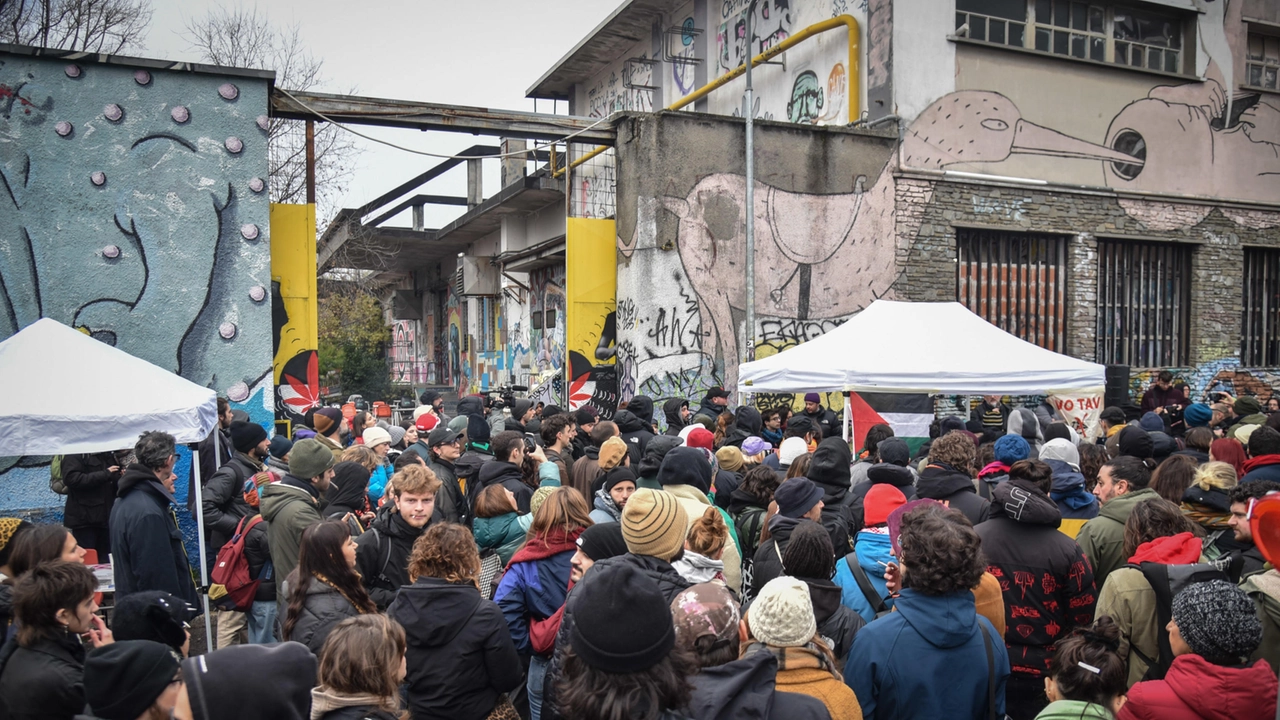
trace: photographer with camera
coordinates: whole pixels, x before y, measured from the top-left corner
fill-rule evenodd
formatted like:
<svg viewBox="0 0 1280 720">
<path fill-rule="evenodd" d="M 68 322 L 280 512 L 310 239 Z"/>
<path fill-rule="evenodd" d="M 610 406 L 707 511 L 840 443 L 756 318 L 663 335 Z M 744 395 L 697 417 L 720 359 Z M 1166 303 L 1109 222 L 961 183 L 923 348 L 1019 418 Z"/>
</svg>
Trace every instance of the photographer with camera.
<svg viewBox="0 0 1280 720">
<path fill-rule="evenodd" d="M 1162 370 L 1157 376 L 1156 380 L 1145 392 L 1141 401 L 1141 409 L 1143 413 L 1150 412 L 1155 412 L 1163 415 L 1172 410 L 1179 412 L 1189 403 L 1181 386 L 1176 388 L 1173 384 L 1173 374 L 1167 370 Z"/>
</svg>

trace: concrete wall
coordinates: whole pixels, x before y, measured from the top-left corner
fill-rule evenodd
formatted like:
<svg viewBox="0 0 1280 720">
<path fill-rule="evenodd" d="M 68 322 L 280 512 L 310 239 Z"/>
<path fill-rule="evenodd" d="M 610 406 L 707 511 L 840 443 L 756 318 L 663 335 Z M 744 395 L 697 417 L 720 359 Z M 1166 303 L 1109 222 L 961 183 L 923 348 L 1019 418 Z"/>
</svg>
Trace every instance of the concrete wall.
<svg viewBox="0 0 1280 720">
<path fill-rule="evenodd" d="M 0 51 L 0 318 L 0 340 L 41 317 L 51 317 L 226 396 L 267 427 L 272 422 L 272 325 L 266 130 L 268 80 L 260 76 L 172 71 L 159 64 L 99 63 L 87 58 L 61 59 Z M 62 500 L 48 491 L 48 458 L 0 459 L 0 512 L 61 510 Z"/>
</svg>

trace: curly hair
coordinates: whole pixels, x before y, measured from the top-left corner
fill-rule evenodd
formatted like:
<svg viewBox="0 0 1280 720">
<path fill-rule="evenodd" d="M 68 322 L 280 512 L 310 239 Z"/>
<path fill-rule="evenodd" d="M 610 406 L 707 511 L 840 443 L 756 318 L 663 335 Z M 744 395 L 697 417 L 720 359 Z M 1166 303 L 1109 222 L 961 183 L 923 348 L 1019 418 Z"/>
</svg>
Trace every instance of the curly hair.
<svg viewBox="0 0 1280 720">
<path fill-rule="evenodd" d="M 962 590 L 968 590 L 977 585 L 983 574 L 986 563 L 981 551 L 981 540 L 965 516 L 957 510 L 931 503 L 912 510 L 903 516 L 899 538 L 905 586 L 928 596 L 939 596 Z"/>
<path fill-rule="evenodd" d="M 953 430 L 934 441 L 929 449 L 928 462 L 933 463 L 945 463 L 960 472 L 971 473 L 975 455 L 975 445 L 969 436 L 958 430 Z"/>
<path fill-rule="evenodd" d="M 612 673 L 593 668 L 574 653 L 571 647 L 565 649 L 560 679 L 556 682 L 557 706 L 563 716 L 588 720 L 656 720 L 666 711 L 686 707 L 692 694 L 691 677 L 697 672 L 698 662 L 690 651 L 677 644 L 663 660 L 643 671 L 628 673 Z"/>
<path fill-rule="evenodd" d="M 436 495 L 442 484 L 433 471 L 424 466 L 416 464 L 406 466 L 393 475 L 388 484 L 388 489 L 394 497 L 398 497 L 402 494 L 407 493 L 413 495 Z"/>
<path fill-rule="evenodd" d="M 1128 689 L 1126 662 L 1118 655 L 1120 629 L 1110 616 L 1102 615 L 1088 628 L 1078 627 L 1069 636 L 1058 643 L 1049 668 L 1049 673 L 1063 699 L 1094 703 L 1109 709 L 1115 697 L 1126 693 Z"/>
<path fill-rule="evenodd" d="M 454 523 L 438 523 L 432 525 L 415 541 L 409 558 L 408 572 L 412 582 L 421 576 L 432 577 L 459 584 L 475 583 L 480 569 L 480 559 L 476 543 L 470 531 L 465 526 Z"/>
<path fill-rule="evenodd" d="M 371 473 L 375 471 L 379 465 L 379 462 L 376 454 L 370 447 L 363 445 L 352 445 L 344 450 L 339 458 L 339 462 L 355 462 L 359 464 Z"/>
<path fill-rule="evenodd" d="M 759 507 L 767 508 L 768 504 L 772 501 L 773 495 L 780 483 L 777 472 L 766 466 L 761 465 L 749 469 L 744 476 L 740 489 L 754 498 Z"/>
<path fill-rule="evenodd" d="M 1124 526 L 1123 543 L 1123 558 L 1132 557 L 1140 545 L 1162 537 L 1167 537 L 1187 532 L 1200 536 L 1203 532 L 1200 527 L 1182 514 L 1178 505 L 1161 498 L 1155 498 L 1135 504 Z"/>
<path fill-rule="evenodd" d="M 1092 492 L 1097 482 L 1098 474 L 1102 466 L 1111 460 L 1110 454 L 1104 445 L 1082 441 L 1077 445 L 1080 457 L 1080 470 L 1085 479 L 1086 489 Z"/>
<path fill-rule="evenodd" d="M 346 619 L 333 628 L 325 642 L 319 658 L 318 684 L 322 689 L 346 695 L 369 695 L 382 699 L 381 708 L 396 714 L 401 714 L 398 675 L 407 647 L 405 631 L 399 623 L 381 614 L 367 614 Z M 407 713 L 402 715 L 402 720 L 407 720 Z"/>
<path fill-rule="evenodd" d="M 705 510 L 704 514 L 692 524 L 687 535 L 686 546 L 691 551 L 712 559 L 719 558 L 723 553 L 728 537 L 728 528 L 721 516 L 718 508 L 711 506 Z"/>
</svg>

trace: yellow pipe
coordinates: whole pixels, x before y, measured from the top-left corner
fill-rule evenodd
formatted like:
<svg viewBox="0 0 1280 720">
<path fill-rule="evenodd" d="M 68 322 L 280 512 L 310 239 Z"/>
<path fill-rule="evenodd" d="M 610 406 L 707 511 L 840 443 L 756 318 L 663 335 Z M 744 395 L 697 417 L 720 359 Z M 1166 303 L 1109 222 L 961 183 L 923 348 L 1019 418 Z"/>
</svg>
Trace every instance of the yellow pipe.
<svg viewBox="0 0 1280 720">
<path fill-rule="evenodd" d="M 858 21 L 852 16 L 846 14 L 808 26 L 751 59 L 752 67 L 762 64 L 809 38 L 833 29 L 844 27 L 848 28 L 848 63 L 847 67 L 848 89 L 848 122 L 854 122 L 860 116 L 860 78 L 859 43 L 860 31 Z M 745 73 L 745 63 L 714 80 L 669 106 L 667 110 L 677 110 L 702 98 Z M 579 166 L 607 150 L 609 146 L 600 146 L 551 175 L 558 179 L 568 170 Z"/>
<path fill-rule="evenodd" d="M 757 66 L 811 37 L 830 30 L 844 27 L 848 27 L 848 122 L 852 122 L 859 118 L 860 97 L 859 24 L 855 18 L 847 14 L 811 25 L 792 35 L 777 45 L 752 58 L 752 67 Z M 745 63 L 668 106 L 667 110 L 677 110 L 704 97 L 713 91 L 745 73 Z"/>
</svg>

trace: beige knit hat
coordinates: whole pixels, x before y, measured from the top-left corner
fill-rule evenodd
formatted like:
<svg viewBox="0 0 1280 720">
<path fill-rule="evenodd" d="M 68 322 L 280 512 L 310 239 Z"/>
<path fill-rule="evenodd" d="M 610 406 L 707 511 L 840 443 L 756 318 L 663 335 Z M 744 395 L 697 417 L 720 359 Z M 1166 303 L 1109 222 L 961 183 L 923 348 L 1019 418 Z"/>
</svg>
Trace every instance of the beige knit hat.
<svg viewBox="0 0 1280 720">
<path fill-rule="evenodd" d="M 818 631 L 808 585 L 802 581 L 788 576 L 780 576 L 768 582 L 762 589 L 747 613 L 748 626 L 754 638 L 764 644 L 776 647 L 801 647 L 810 641 Z"/>
<path fill-rule="evenodd" d="M 668 562 L 683 550 L 688 527 L 688 520 L 685 511 L 676 497 L 664 491 L 643 488 L 636 491 L 628 500 L 623 510 L 621 522 L 623 536 L 629 551 L 634 554 L 655 557 Z"/>
<path fill-rule="evenodd" d="M 602 445 L 599 452 L 598 461 L 600 469 L 607 471 L 621 464 L 628 451 L 626 442 L 616 435 L 606 440 Z"/>
</svg>

